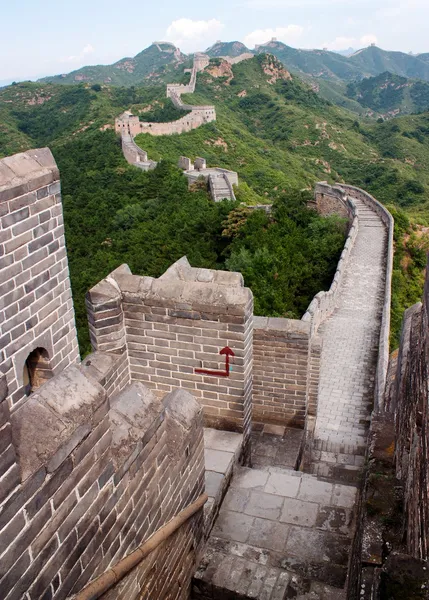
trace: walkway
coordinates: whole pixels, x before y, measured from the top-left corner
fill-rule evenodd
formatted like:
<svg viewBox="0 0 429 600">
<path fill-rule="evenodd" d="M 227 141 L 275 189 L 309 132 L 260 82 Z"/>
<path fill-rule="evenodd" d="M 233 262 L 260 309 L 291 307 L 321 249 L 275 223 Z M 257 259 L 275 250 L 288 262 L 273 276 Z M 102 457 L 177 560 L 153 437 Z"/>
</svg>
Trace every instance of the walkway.
<svg viewBox="0 0 429 600">
<path fill-rule="evenodd" d="M 321 476 L 347 480 L 348 473 L 353 481 L 353 471 L 357 475 L 363 463 L 372 404 L 384 289 L 387 233 L 381 219 L 361 201 L 355 199 L 359 214 L 359 233 L 350 257 L 350 265 L 343 280 L 338 308 L 319 330 L 323 342 L 317 416 L 313 457 L 312 472 Z"/>
<path fill-rule="evenodd" d="M 253 468 L 236 467 L 232 481 L 209 539 L 205 553 L 193 582 L 192 600 L 233 599 L 283 600 L 287 598 L 298 600 L 345 600 L 347 575 L 356 518 L 357 482 L 363 465 L 369 421 L 372 408 L 376 364 L 383 298 L 387 232 L 379 217 L 361 201 L 355 200 L 359 213 L 359 231 L 341 287 L 338 308 L 320 330 L 323 341 L 318 408 L 310 474 L 293 470 L 298 455 L 299 441 L 290 430 L 255 433 L 252 440 Z"/>
</svg>

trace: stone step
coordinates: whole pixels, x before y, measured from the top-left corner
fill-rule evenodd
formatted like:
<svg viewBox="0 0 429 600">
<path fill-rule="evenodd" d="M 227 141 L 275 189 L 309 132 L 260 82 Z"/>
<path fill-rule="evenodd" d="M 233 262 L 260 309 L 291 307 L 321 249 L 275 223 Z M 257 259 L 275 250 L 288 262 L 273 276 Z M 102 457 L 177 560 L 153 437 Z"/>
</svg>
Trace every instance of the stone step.
<svg viewBox="0 0 429 600">
<path fill-rule="evenodd" d="M 205 474 L 205 490 L 209 497 L 204 509 L 205 531 L 206 537 L 209 534 L 219 510 L 222 501 L 228 488 L 235 469 L 241 457 L 241 452 L 243 440 L 242 434 L 206 428 L 204 430 L 204 443 L 205 463 L 206 467 Z"/>
<path fill-rule="evenodd" d="M 365 460 L 364 456 L 349 453 L 331 452 L 319 450 L 313 450 L 312 454 L 312 458 L 313 462 L 317 462 L 321 461 L 325 463 L 330 463 L 342 465 L 347 465 L 361 467 L 364 465 Z"/>
<path fill-rule="evenodd" d="M 327 440 L 320 438 L 314 438 L 313 445 L 314 449 L 324 451 L 330 452 L 347 454 L 360 455 L 365 456 L 367 447 L 365 439 L 362 444 L 348 443 L 338 443 L 331 440 Z"/>
<path fill-rule="evenodd" d="M 320 599 L 344 599 L 343 595 L 354 528 L 354 510 L 357 494 L 357 487 L 323 480 L 312 474 L 299 472 L 283 467 L 271 467 L 267 469 L 256 469 L 237 467 L 209 539 L 206 551 L 194 580 L 192 598 L 200 600 L 219 598 L 281 600 L 285 598 Z"/>
<path fill-rule="evenodd" d="M 328 462 L 323 462 L 319 461 L 310 464 L 310 473 L 317 476 L 319 480 L 330 481 L 343 484 L 358 485 L 360 484 L 362 477 L 362 467 L 340 464 L 335 464 Z"/>
<path fill-rule="evenodd" d="M 282 558 L 271 552 L 244 544 L 235 544 L 216 538 L 211 538 L 205 554 L 193 579 L 191 596 L 191 600 L 249 600 L 283 600 L 289 598 L 308 600 L 342 600 L 346 598 L 344 588 L 346 567 L 340 565 L 326 564 L 324 578 L 334 582 L 334 586 L 328 583 L 312 581 L 311 575 L 313 571 L 310 565 L 293 563 L 293 570 L 288 570 L 282 563 Z M 320 565 L 314 565 L 316 571 L 321 575 Z M 297 573 L 302 568 L 303 574 Z M 305 574 L 310 573 L 310 578 Z"/>
</svg>

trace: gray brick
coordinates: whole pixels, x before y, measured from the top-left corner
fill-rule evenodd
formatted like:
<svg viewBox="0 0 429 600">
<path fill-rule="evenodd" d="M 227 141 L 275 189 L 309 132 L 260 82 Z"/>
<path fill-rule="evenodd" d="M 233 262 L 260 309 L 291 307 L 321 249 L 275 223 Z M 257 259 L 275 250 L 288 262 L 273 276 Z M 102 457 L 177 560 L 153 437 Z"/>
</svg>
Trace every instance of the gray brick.
<svg viewBox="0 0 429 600">
<path fill-rule="evenodd" d="M 7 216 L 2 217 L 2 227 L 7 228 L 29 217 L 30 212 L 28 207 L 24 207 L 7 215 Z"/>
</svg>

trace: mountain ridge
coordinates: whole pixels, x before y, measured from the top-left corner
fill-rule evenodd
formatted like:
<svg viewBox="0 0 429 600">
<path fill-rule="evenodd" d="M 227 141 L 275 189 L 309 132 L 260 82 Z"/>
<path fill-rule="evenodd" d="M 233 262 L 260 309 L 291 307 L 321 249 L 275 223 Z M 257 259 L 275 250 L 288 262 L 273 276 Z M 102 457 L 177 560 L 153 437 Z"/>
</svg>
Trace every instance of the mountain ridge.
<svg viewBox="0 0 429 600">
<path fill-rule="evenodd" d="M 412 55 L 397 51 L 388 51 L 372 46 L 358 50 L 350 56 L 324 49 L 297 49 L 276 40 L 272 40 L 251 50 L 240 41 L 224 42 L 218 41 L 204 51 L 212 58 L 230 57 L 235 58 L 243 54 L 252 54 L 271 53 L 282 62 L 289 71 L 309 76 L 317 80 L 348 82 L 379 75 L 387 71 L 404 77 L 429 81 L 429 53 Z M 125 57 L 110 65 L 100 65 L 86 66 L 66 74 L 44 77 L 38 81 L 46 83 L 75 84 L 80 83 L 128 86 L 139 84 L 170 83 L 177 80 L 178 68 L 185 64 L 190 67 L 192 63 L 192 55 L 183 54 L 174 44 L 167 42 L 156 42 L 133 57 Z"/>
</svg>

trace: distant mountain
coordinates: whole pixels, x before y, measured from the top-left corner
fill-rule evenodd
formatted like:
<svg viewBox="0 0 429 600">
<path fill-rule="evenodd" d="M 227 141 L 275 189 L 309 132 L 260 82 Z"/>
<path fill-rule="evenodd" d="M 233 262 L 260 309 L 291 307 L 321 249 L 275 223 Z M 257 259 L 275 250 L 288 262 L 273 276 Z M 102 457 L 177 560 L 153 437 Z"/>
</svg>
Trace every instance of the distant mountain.
<svg viewBox="0 0 429 600">
<path fill-rule="evenodd" d="M 405 77 L 429 81 L 429 53 L 416 56 L 400 52 L 386 51 L 374 46 L 359 50 L 348 56 L 325 50 L 305 50 L 292 48 L 278 41 L 272 41 L 264 45 L 258 47 L 257 52 L 270 52 L 283 62 L 287 68 L 296 73 L 304 73 L 313 77 L 332 80 L 352 81 L 367 77 L 376 76 L 387 71 Z"/>
<path fill-rule="evenodd" d="M 105 65 L 87 66 L 67 74 L 63 74 L 44 78 L 39 81 L 50 83 L 70 84 L 83 82 L 126 86 L 144 83 L 161 83 L 170 74 L 175 73 L 179 66 L 183 72 L 184 63 L 189 62 L 191 65 L 191 59 L 172 44 L 165 42 L 156 42 L 132 58 L 128 57 L 122 59 L 111 65 Z"/>
<path fill-rule="evenodd" d="M 361 77 L 362 73 L 360 68 L 350 63 L 350 59 L 337 53 L 325 50 L 314 50 L 296 49 L 277 41 L 272 41 L 257 47 L 258 53 L 269 53 L 273 54 L 291 71 L 297 73 L 304 73 L 319 78 L 330 79 L 353 80 Z"/>
<path fill-rule="evenodd" d="M 429 63 L 422 59 L 425 55 L 416 56 L 396 51 L 386 51 L 374 46 L 360 50 L 347 59 L 355 68 L 360 69 L 364 76 L 375 76 L 387 71 L 405 77 L 422 79 L 429 82 Z"/>
<path fill-rule="evenodd" d="M 273 40 L 250 50 L 240 41 L 224 42 L 217 42 L 205 51 L 212 58 L 227 56 L 234 58 L 243 54 L 253 54 L 270 53 L 276 56 L 289 71 L 299 75 L 342 84 L 380 75 L 386 71 L 404 77 L 429 81 L 429 53 L 417 55 L 386 51 L 374 46 L 359 50 L 347 57 L 348 51 L 342 53 L 317 49 L 310 50 L 293 48 L 281 42 Z M 107 84 L 118 86 L 147 85 L 179 81 L 183 74 L 183 69 L 192 65 L 192 56 L 184 54 L 172 44 L 167 42 L 156 42 L 135 56 L 124 58 L 111 65 L 88 66 L 69 73 L 41 79 L 42 82 L 68 84 L 74 83 Z"/>
<path fill-rule="evenodd" d="M 378 76 L 364 79 L 358 82 L 349 83 L 347 89 L 347 94 L 348 98 L 357 101 L 360 105 L 385 117 L 391 117 L 400 114 L 407 114 L 429 110 L 429 82 L 418 81 L 409 79 L 386 72 Z"/>
<path fill-rule="evenodd" d="M 349 57 L 350 56 L 356 52 L 356 49 L 354 49 L 350 47 L 350 48 L 342 50 L 334 50 L 334 52 L 343 56 Z"/>
<path fill-rule="evenodd" d="M 219 41 L 205 51 L 205 53 L 211 57 L 216 57 L 225 56 L 236 57 L 242 54 L 247 53 L 253 52 L 247 48 L 244 44 L 238 41 L 228 42 L 221 42 Z"/>
<path fill-rule="evenodd" d="M 429 53 L 425 53 L 417 55 L 417 58 L 424 61 L 424 62 L 429 63 Z"/>
</svg>

